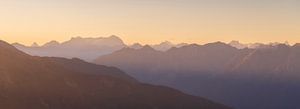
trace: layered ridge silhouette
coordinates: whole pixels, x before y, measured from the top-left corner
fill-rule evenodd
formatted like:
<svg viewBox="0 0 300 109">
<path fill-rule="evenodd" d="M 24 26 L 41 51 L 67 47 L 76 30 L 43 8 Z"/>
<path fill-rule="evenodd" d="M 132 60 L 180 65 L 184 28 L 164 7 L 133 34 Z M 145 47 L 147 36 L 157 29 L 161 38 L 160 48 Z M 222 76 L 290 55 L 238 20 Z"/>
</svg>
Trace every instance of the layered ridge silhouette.
<svg viewBox="0 0 300 109">
<path fill-rule="evenodd" d="M 300 101 L 300 71 L 300 47 L 298 43 L 293 46 L 285 44 L 280 44 L 262 45 L 253 49 L 245 47 L 244 49 L 240 48 L 232 47 L 232 45 L 219 42 L 202 45 L 192 44 L 178 48 L 172 48 L 165 52 L 158 51 L 149 46 L 145 46 L 139 49 L 126 48 L 108 55 L 102 56 L 95 60 L 95 63 L 104 65 L 113 66 L 120 68 L 141 81 L 154 84 L 165 85 L 175 88 L 194 95 L 202 96 L 221 102 L 239 109 L 281 109 L 285 108 L 292 109 L 296 109 L 300 108 L 297 101 Z"/>
<path fill-rule="evenodd" d="M 138 43 L 132 45 L 128 45 L 124 44 L 123 40 L 120 38 L 114 35 L 113 35 L 109 37 L 87 38 L 79 37 L 74 37 L 67 41 L 60 43 L 56 41 L 51 41 L 41 46 L 36 43 L 34 43 L 30 46 L 26 46 L 18 43 L 11 44 L 20 50 L 31 55 L 36 56 L 41 56 L 58 57 L 62 57 L 71 59 L 72 58 L 79 58 L 90 62 L 94 60 L 100 56 L 109 54 L 119 50 L 123 48 L 129 47 L 131 48 L 138 49 L 143 47 L 144 46 Z M 173 47 L 180 47 L 186 45 L 185 43 L 178 44 L 174 44 L 170 42 L 166 41 L 159 44 L 150 45 L 157 50 L 161 51 L 165 51 Z"/>
<path fill-rule="evenodd" d="M 74 59 L 54 58 L 30 56 L 18 50 L 5 42 L 0 41 L 0 107 L 4 109 L 229 109 L 229 108 L 220 104 L 201 98 L 184 94 L 173 89 L 161 86 L 155 86 L 141 83 L 118 69 L 113 67 L 109 67 L 87 63 L 79 59 Z"/>
</svg>

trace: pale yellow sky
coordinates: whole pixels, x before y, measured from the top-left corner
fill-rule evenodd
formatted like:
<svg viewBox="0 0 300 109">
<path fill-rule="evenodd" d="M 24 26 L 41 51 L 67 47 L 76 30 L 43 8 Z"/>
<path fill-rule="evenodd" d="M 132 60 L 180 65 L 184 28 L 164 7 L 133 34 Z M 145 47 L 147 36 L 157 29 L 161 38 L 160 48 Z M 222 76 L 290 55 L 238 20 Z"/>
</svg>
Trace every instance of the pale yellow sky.
<svg viewBox="0 0 300 109">
<path fill-rule="evenodd" d="M 204 0 L 83 0 L 5 0 L 1 0 L 0 3 L 0 39 L 10 42 L 10 43 L 17 42 L 29 45 L 34 42 L 42 44 L 51 40 L 65 41 L 77 36 L 88 37 L 104 37 L 112 35 L 120 36 L 126 43 L 131 44 L 137 42 L 150 44 L 157 43 L 167 40 L 176 43 L 184 42 L 201 44 L 210 42 L 221 41 L 228 42 L 232 40 L 238 40 L 245 43 L 256 42 L 261 42 L 265 43 L 272 42 L 281 42 L 288 41 L 292 43 L 300 42 L 300 0 Z"/>
</svg>

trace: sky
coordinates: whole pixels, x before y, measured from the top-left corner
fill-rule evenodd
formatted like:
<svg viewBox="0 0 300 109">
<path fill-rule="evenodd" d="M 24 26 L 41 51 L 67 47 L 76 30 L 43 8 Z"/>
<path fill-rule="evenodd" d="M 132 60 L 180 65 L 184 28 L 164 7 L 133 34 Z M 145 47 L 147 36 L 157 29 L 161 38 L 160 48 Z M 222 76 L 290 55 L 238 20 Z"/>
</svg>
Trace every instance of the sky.
<svg viewBox="0 0 300 109">
<path fill-rule="evenodd" d="M 219 41 L 228 42 L 232 40 L 238 40 L 245 43 L 260 42 L 264 43 L 275 42 L 283 42 L 288 41 L 292 43 L 300 42 L 300 0 L 0 0 L 0 39 L 11 43 L 16 42 L 28 45 L 34 42 L 42 44 L 51 40 L 64 41 L 68 40 L 72 37 L 104 37 L 112 35 L 116 35 L 122 38 L 128 45 L 137 42 L 144 44 L 152 44 L 161 42 L 167 40 L 176 43 L 184 42 L 191 43 L 205 43 Z"/>
</svg>

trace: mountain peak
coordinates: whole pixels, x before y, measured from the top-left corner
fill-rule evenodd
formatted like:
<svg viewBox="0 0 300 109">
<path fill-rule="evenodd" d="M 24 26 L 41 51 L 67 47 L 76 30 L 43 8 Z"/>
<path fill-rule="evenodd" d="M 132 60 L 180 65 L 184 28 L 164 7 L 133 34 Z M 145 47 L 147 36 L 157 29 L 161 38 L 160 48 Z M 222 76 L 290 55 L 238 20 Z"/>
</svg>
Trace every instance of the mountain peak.
<svg viewBox="0 0 300 109">
<path fill-rule="evenodd" d="M 113 41 L 118 42 L 119 42 L 123 44 L 124 44 L 123 40 L 119 37 L 115 35 L 111 35 L 111 36 L 106 39 L 109 39 Z"/>
<path fill-rule="evenodd" d="M 131 46 L 143 46 L 143 45 L 139 43 L 135 43 Z"/>
<path fill-rule="evenodd" d="M 297 43 L 292 46 L 294 47 L 300 47 L 300 43 Z"/>
<path fill-rule="evenodd" d="M 283 43 L 281 44 L 275 45 L 279 48 L 289 48 L 289 45 L 287 45 Z"/>
<path fill-rule="evenodd" d="M 239 41 L 234 40 L 232 41 L 229 43 L 227 43 L 233 47 L 240 49 L 248 48 L 247 47 L 247 45 L 245 44 L 240 43 Z"/>
<path fill-rule="evenodd" d="M 39 45 L 35 42 L 30 46 L 33 47 L 39 47 Z"/>
<path fill-rule="evenodd" d="M 155 45 L 151 45 L 155 50 L 162 51 L 166 51 L 175 46 L 176 45 L 168 41 L 163 41 L 165 42 L 161 42 L 160 44 Z"/>
<path fill-rule="evenodd" d="M 121 39 L 121 38 L 115 35 L 112 35 L 108 38 L 115 39 Z"/>
<path fill-rule="evenodd" d="M 195 44 L 191 44 L 180 47 L 182 48 L 196 48 L 201 47 L 201 45 L 194 43 Z"/>
<path fill-rule="evenodd" d="M 223 46 L 227 46 L 229 45 L 225 43 L 220 41 L 216 41 L 218 42 L 209 43 L 206 45 L 216 45 Z"/>
<path fill-rule="evenodd" d="M 82 37 L 80 36 L 76 36 L 78 37 L 72 37 L 71 40 L 75 40 L 82 39 Z"/>
<path fill-rule="evenodd" d="M 45 47 L 56 46 L 60 44 L 60 43 L 54 40 L 52 41 L 51 41 L 43 45 Z"/>
<path fill-rule="evenodd" d="M 140 50 L 149 51 L 154 51 L 156 50 L 149 45 L 147 45 L 143 46 Z"/>
<path fill-rule="evenodd" d="M 139 49 L 144 48 L 142 47 L 144 46 L 139 43 L 135 43 L 129 47 L 135 49 Z"/>
<path fill-rule="evenodd" d="M 169 41 L 163 41 L 165 42 L 161 42 L 160 45 L 173 45 L 173 43 Z"/>
<path fill-rule="evenodd" d="M 203 46 L 210 47 L 224 47 L 235 48 L 225 43 L 218 41 L 219 42 L 209 43 Z"/>
<path fill-rule="evenodd" d="M 25 45 L 18 43 L 13 43 L 12 45 L 16 47 L 27 47 Z"/>
<path fill-rule="evenodd" d="M 182 47 L 190 44 L 186 43 L 179 43 L 181 44 L 177 44 L 176 47 Z"/>
</svg>

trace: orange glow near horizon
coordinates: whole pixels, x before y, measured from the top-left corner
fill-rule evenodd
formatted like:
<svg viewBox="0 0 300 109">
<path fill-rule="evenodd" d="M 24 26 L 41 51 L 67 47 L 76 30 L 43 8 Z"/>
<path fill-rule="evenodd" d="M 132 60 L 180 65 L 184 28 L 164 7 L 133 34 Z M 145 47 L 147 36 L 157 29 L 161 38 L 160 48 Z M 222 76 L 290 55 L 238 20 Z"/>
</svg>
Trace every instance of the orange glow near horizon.
<svg viewBox="0 0 300 109">
<path fill-rule="evenodd" d="M 0 0 L 0 13 L 2 14 L 0 18 L 0 39 L 11 43 L 18 42 L 26 45 L 30 45 L 34 42 L 41 44 L 54 40 L 61 42 L 68 40 L 72 37 L 80 36 L 83 37 L 107 37 L 111 35 L 116 35 L 122 38 L 126 44 L 130 44 L 138 42 L 144 44 L 155 44 L 167 40 L 176 43 L 186 42 L 189 43 L 197 43 L 201 44 L 218 41 L 227 42 L 233 40 L 237 40 L 243 43 L 250 43 L 259 42 L 263 43 L 288 41 L 292 44 L 300 42 L 300 16 L 299 12 L 300 8 L 300 2 L 293 0 L 276 1 L 270 0 L 230 0 L 226 1 L 220 0 L 130 0 L 74 0 L 71 2 L 67 0 L 25 0 Z"/>
</svg>

